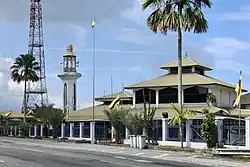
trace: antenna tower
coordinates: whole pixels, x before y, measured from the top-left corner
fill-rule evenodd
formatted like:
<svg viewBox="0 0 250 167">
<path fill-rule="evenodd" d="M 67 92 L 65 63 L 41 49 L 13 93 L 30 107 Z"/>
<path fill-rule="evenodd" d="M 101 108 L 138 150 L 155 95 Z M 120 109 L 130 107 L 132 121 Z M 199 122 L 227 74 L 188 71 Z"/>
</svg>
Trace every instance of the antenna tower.
<svg viewBox="0 0 250 167">
<path fill-rule="evenodd" d="M 26 87 L 26 92 L 27 96 L 26 99 L 27 109 L 34 109 L 36 104 L 40 106 L 41 105 L 48 104 L 48 97 L 46 84 L 45 63 L 44 53 L 43 34 L 43 27 L 42 6 L 42 0 L 30 0 L 30 11 L 29 36 L 28 53 L 33 55 L 40 66 L 40 70 L 37 72 L 38 78 L 39 76 L 39 81 L 33 83 L 31 82 L 30 81 Z M 23 104 L 24 108 L 25 104 Z"/>
</svg>

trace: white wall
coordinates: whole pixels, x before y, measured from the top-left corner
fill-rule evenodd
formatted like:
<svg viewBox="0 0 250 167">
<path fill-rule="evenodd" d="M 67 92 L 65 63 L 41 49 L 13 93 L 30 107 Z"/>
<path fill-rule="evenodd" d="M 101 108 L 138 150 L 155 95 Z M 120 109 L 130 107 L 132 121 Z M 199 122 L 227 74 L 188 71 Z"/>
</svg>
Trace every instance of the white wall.
<svg viewBox="0 0 250 167">
<path fill-rule="evenodd" d="M 220 86 L 215 85 L 210 88 L 210 92 L 214 94 L 216 96 L 217 104 L 218 107 L 232 107 L 233 101 L 235 100 L 236 96 L 236 94 L 233 88 L 228 88 Z"/>
</svg>

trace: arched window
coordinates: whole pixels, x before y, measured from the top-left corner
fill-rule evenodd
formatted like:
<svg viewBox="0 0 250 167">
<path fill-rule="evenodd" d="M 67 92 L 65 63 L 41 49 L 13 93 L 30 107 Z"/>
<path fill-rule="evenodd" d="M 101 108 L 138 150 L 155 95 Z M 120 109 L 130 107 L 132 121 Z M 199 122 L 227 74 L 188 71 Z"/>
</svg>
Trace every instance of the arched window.
<svg viewBox="0 0 250 167">
<path fill-rule="evenodd" d="M 73 89 L 73 110 L 76 110 L 76 84 L 74 82 Z"/>
<path fill-rule="evenodd" d="M 67 105 L 67 84 L 65 82 L 64 87 L 64 109 Z"/>
</svg>

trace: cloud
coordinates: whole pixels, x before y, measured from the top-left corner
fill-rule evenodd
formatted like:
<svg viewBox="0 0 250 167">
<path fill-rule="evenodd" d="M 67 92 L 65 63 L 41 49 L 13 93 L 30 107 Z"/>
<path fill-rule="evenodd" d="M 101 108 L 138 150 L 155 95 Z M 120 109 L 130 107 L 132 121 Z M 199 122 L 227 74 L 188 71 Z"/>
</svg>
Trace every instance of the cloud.
<svg viewBox="0 0 250 167">
<path fill-rule="evenodd" d="M 72 30 L 72 31 L 74 34 L 76 38 L 76 43 L 81 46 L 84 46 L 86 44 L 86 40 L 87 30 L 81 26 L 73 24 L 68 24 L 68 25 Z"/>
<path fill-rule="evenodd" d="M 228 70 L 232 71 L 237 72 L 240 70 L 244 71 L 245 74 L 250 75 L 250 68 L 244 63 L 246 62 L 241 62 L 241 59 L 239 59 L 240 55 L 241 57 L 245 56 L 244 52 L 246 52 L 250 50 L 250 43 L 245 41 L 241 41 L 234 38 L 226 37 L 215 37 L 217 38 L 213 38 L 209 44 L 202 49 L 207 52 L 215 61 L 215 68 L 219 70 Z"/>
<path fill-rule="evenodd" d="M 237 52 L 246 50 L 250 49 L 250 43 L 244 41 L 240 41 L 234 38 L 226 37 L 215 37 L 217 38 L 213 38 L 210 44 L 204 48 L 207 52 L 214 54 L 220 57 L 221 58 L 226 58 L 235 56 L 235 55 Z"/>
<path fill-rule="evenodd" d="M 21 106 L 22 102 L 23 92 L 23 84 L 18 84 L 12 81 L 12 80 L 10 77 L 10 66 L 13 64 L 14 60 L 15 59 L 10 58 L 0 57 L 0 106 L 1 110 L 7 110 L 11 109 L 13 110 L 20 111 Z"/>
<path fill-rule="evenodd" d="M 134 0 L 133 5 L 132 7 L 125 10 L 121 13 L 122 18 L 127 19 L 125 20 L 131 21 L 139 25 L 141 25 L 145 24 L 146 20 L 146 19 L 149 15 L 149 12 L 147 11 L 142 11 L 142 1 L 140 0 Z"/>
<path fill-rule="evenodd" d="M 221 15 L 223 16 L 219 17 L 219 20 L 225 20 L 240 21 L 250 20 L 250 5 L 244 5 L 246 6 L 242 6 L 239 11 L 235 12 L 225 13 Z"/>
<path fill-rule="evenodd" d="M 120 18 L 120 12 L 126 9 L 131 7 L 133 0 L 127 0 L 123 1 L 111 0 L 104 1 L 96 0 L 51 0 L 45 1 L 47 0 L 42 0 L 43 4 L 44 21 L 51 23 L 86 23 L 91 24 L 91 19 L 95 16 L 98 22 L 108 19 L 111 20 Z M 11 21 L 27 21 L 29 17 L 29 1 L 19 0 L 11 0 L 5 1 L 1 0 L 0 3 L 0 19 L 3 19 Z"/>
<path fill-rule="evenodd" d="M 154 52 L 142 50 L 130 50 L 116 49 L 96 48 L 95 51 L 97 52 L 114 53 L 121 53 L 128 54 L 127 56 L 131 55 L 130 54 L 134 55 L 135 54 L 146 55 L 144 54 L 153 55 L 163 55 L 167 53 L 161 52 Z M 93 52 L 93 48 L 79 49 L 75 48 L 73 49 L 79 52 L 81 51 L 84 52 Z M 65 48 L 60 48 L 48 47 L 47 50 L 65 50 Z"/>
<path fill-rule="evenodd" d="M 142 45 L 146 45 L 151 44 L 153 39 L 152 36 L 149 36 L 148 33 L 146 33 L 142 31 L 140 31 L 136 29 L 127 28 L 123 28 L 121 31 L 121 33 L 116 39 L 123 42 L 129 43 Z"/>
</svg>

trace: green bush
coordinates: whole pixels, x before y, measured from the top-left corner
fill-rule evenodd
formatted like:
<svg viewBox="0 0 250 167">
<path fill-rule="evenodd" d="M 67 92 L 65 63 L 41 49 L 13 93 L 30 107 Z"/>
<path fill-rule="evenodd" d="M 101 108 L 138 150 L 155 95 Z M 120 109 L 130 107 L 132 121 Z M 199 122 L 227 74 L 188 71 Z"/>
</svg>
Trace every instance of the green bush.
<svg viewBox="0 0 250 167">
<path fill-rule="evenodd" d="M 189 152 L 196 152 L 196 149 L 187 147 L 182 147 L 184 148 L 173 146 L 158 146 L 157 148 L 161 150 L 171 151 L 175 151 L 180 152 L 180 151 Z"/>
</svg>

